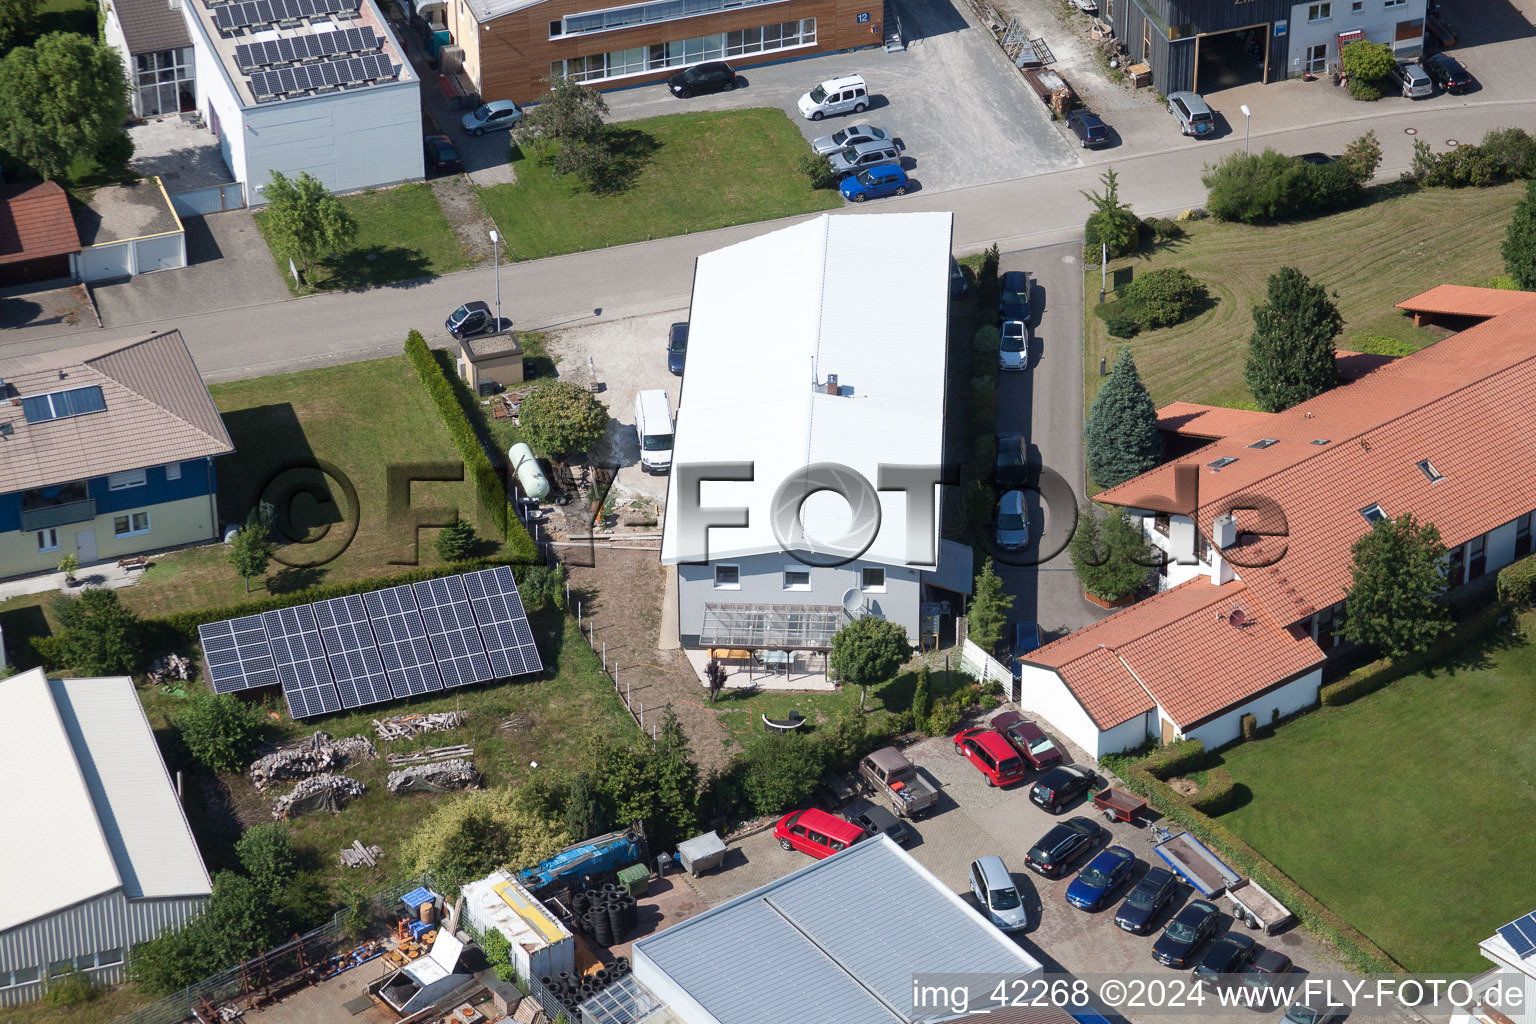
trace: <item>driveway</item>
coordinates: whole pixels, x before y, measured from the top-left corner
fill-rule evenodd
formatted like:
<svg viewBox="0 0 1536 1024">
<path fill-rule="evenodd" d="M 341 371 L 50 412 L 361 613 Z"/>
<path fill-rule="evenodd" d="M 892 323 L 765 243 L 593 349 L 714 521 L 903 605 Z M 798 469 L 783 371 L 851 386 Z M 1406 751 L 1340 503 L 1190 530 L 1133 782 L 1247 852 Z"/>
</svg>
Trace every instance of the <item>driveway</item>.
<svg viewBox="0 0 1536 1024">
<path fill-rule="evenodd" d="M 689 111 L 773 107 L 784 110 L 808 140 L 857 123 L 871 123 L 892 133 L 906 147 L 902 165 L 924 190 L 944 190 L 1016 178 L 1078 166 L 1077 153 L 1052 125 L 1048 112 L 984 30 L 972 22 L 970 12 L 950 0 L 933 0 L 899 7 L 909 48 L 894 54 L 875 48 L 743 70 L 744 88 L 688 100 L 675 99 L 662 83 L 606 94 L 614 120 L 630 120 Z M 816 123 L 803 119 L 796 108 L 797 99 L 819 81 L 855 72 L 865 77 L 871 93 L 871 108 L 863 114 L 830 117 Z"/>
<path fill-rule="evenodd" d="M 1022 270 L 1031 277 L 1034 339 L 1028 371 L 998 373 L 996 422 L 998 433 L 1026 433 L 1042 467 L 1038 491 L 1026 492 L 1032 542 L 1024 552 L 995 554 L 996 570 L 1014 599 L 1010 620 L 1039 622 L 1046 642 L 1104 617 L 1105 611 L 1084 601 L 1065 549 L 1082 499 L 1084 475 L 1082 440 L 1084 267 L 1078 242 L 1005 253 L 1000 262 L 1000 271 Z"/>
<path fill-rule="evenodd" d="M 1047 881 L 1024 867 L 1027 850 L 1057 821 L 1082 814 L 1102 829 L 1097 849 L 1112 844 L 1127 847 L 1138 858 L 1137 878 L 1154 858 L 1149 830 L 1119 823 L 1109 825 L 1090 808 L 1070 807 L 1060 818 L 1046 813 L 1027 800 L 1028 781 L 1004 790 L 989 788 L 976 768 L 954 754 L 949 738 L 928 738 L 905 752 L 940 788 L 940 807 L 914 826 L 920 836 L 907 848 L 916 859 L 973 906 L 967 872 L 972 859 L 989 854 L 1000 855 L 1013 872 L 1032 925 L 1016 940 L 1051 973 L 1061 972 L 1091 980 L 1093 975 L 1168 981 L 1185 975 L 1154 963 L 1149 949 L 1171 915 L 1191 897 L 1192 891 L 1184 884 L 1170 909 L 1160 912 L 1152 935 L 1136 937 L 1113 926 L 1113 915 L 1129 886 L 1122 886 L 1103 911 L 1088 914 L 1065 904 L 1064 893 L 1073 876 Z M 807 864 L 805 855 L 782 851 L 769 831 L 730 845 L 721 871 L 689 881 L 712 906 Z M 1342 972 L 1346 968 L 1331 959 L 1319 942 L 1306 932 L 1294 927 L 1259 943 L 1282 950 L 1305 972 Z M 1151 1020 L 1167 1024 L 1218 1019 L 1208 1010 L 1205 1014 L 1164 1011 L 1153 1014 L 1121 1013 L 1128 1021 Z M 1400 1011 L 1371 1018 L 1406 1022 L 1418 1019 Z M 1230 914 L 1224 914 L 1223 925 L 1232 925 Z M 1216 901 L 1226 910 L 1226 899 Z"/>
</svg>

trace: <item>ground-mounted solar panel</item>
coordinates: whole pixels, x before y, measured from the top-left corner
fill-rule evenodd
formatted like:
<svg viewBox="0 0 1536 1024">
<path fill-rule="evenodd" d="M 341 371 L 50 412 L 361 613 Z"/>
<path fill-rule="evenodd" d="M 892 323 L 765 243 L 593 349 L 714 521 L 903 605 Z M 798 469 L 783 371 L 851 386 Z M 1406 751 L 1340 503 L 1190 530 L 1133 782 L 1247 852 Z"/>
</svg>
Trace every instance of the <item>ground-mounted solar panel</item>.
<svg viewBox="0 0 1536 1024">
<path fill-rule="evenodd" d="M 277 671 L 291 715 L 296 720 L 340 710 L 342 705 L 329 668 L 312 606 L 303 605 L 261 613 L 261 617 L 277 666 Z"/>
<path fill-rule="evenodd" d="M 542 670 L 542 663 L 534 642 L 533 634 L 510 567 L 499 566 L 466 574 L 463 581 L 495 678 L 508 678 Z"/>
<path fill-rule="evenodd" d="M 312 607 L 335 685 L 344 707 L 352 708 L 393 700 L 394 695 L 387 678 L 362 596 L 348 595 L 315 603 Z"/>
<path fill-rule="evenodd" d="M 441 690 L 443 685 L 426 631 L 411 588 L 407 583 L 398 586 L 364 594 L 364 602 L 391 689 L 397 698 Z"/>
<path fill-rule="evenodd" d="M 453 687 L 488 681 L 494 677 L 461 577 L 449 576 L 418 582 L 413 585 L 416 599 L 444 685 Z"/>
<path fill-rule="evenodd" d="M 206 624 L 199 627 L 200 638 L 209 667 L 209 674 L 214 692 L 221 694 L 274 685 L 280 682 L 272 652 L 259 615 Z"/>
</svg>

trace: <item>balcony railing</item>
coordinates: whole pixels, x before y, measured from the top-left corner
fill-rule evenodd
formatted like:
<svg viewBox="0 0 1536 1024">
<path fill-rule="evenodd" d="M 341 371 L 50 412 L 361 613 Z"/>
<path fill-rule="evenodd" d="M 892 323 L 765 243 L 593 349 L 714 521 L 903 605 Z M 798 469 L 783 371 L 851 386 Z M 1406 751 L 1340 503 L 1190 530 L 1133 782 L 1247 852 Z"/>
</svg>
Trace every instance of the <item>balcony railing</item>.
<svg viewBox="0 0 1536 1024">
<path fill-rule="evenodd" d="M 26 533 L 65 525 L 93 520 L 97 516 L 95 499 L 86 498 L 82 500 L 27 510 L 21 512 L 21 529 Z"/>
</svg>

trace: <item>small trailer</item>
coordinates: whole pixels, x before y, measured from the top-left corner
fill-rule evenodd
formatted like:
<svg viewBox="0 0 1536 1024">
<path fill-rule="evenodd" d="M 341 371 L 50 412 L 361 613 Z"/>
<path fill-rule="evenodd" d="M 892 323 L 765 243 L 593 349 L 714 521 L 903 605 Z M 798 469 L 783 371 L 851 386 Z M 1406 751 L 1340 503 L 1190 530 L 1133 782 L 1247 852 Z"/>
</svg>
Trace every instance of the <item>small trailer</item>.
<svg viewBox="0 0 1536 1024">
<path fill-rule="evenodd" d="M 1267 935 L 1271 935 L 1293 917 L 1291 912 L 1256 881 L 1250 878 L 1231 884 L 1227 887 L 1227 894 L 1233 906 L 1233 917 L 1251 928 L 1260 929 Z"/>
<path fill-rule="evenodd" d="M 1092 805 L 1103 813 L 1104 818 L 1110 822 L 1120 821 L 1132 824 L 1136 824 L 1136 818 L 1148 808 L 1146 802 L 1131 794 L 1112 788 L 1107 787 L 1092 794 Z"/>
<path fill-rule="evenodd" d="M 1156 844 L 1155 851 L 1170 867 L 1206 897 L 1214 897 L 1241 881 L 1241 877 L 1189 832 L 1180 832 Z"/>
</svg>

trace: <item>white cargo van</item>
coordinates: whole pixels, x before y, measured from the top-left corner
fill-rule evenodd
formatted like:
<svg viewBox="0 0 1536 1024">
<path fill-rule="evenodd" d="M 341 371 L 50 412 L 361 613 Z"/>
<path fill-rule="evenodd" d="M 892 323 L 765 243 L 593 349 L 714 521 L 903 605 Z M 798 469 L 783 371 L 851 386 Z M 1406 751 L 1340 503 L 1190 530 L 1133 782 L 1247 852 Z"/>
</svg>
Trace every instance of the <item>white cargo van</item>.
<svg viewBox="0 0 1536 1024">
<path fill-rule="evenodd" d="M 674 428 L 668 393 L 663 390 L 644 390 L 637 394 L 635 408 L 636 429 L 641 455 L 641 469 L 647 472 L 664 473 L 670 469 L 674 442 Z"/>
<path fill-rule="evenodd" d="M 866 84 L 861 76 L 855 74 L 839 77 L 823 82 L 801 97 L 798 102 L 798 108 L 804 117 L 814 121 L 820 121 L 824 116 L 862 112 L 868 107 L 869 101 Z"/>
</svg>

